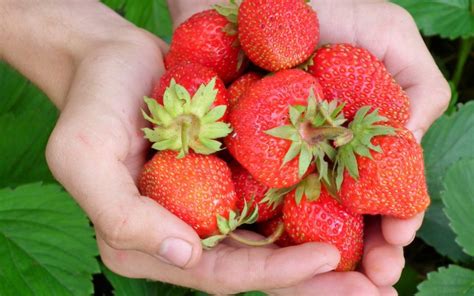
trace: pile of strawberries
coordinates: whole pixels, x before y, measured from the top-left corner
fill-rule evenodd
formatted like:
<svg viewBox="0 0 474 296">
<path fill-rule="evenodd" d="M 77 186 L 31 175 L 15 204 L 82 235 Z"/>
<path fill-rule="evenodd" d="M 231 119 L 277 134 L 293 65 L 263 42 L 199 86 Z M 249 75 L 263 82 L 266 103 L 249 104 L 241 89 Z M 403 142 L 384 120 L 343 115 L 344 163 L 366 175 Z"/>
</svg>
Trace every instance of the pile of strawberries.
<svg viewBox="0 0 474 296">
<path fill-rule="evenodd" d="M 153 127 L 144 129 L 145 136 L 158 151 L 144 167 L 139 180 L 139 188 L 142 194 L 155 200 L 195 229 L 206 248 L 211 248 L 227 237 L 255 246 L 273 243 L 283 247 L 308 242 L 326 242 L 335 245 L 342 255 L 338 271 L 354 270 L 362 255 L 363 243 L 364 215 L 386 215 L 401 218 L 412 217 L 426 209 L 429 203 L 425 179 L 422 150 L 410 131 L 403 127 L 410 115 L 408 97 L 379 60 L 366 49 L 347 44 L 330 44 L 319 47 L 319 25 L 317 15 L 305 0 L 233 0 L 228 4 L 195 14 L 176 29 L 165 62 L 167 71 L 155 87 L 151 98 L 145 98 L 148 110 L 142 113 Z M 259 241 L 251 241 L 233 232 L 242 224 L 254 224 L 249 227 L 268 237 Z"/>
</svg>

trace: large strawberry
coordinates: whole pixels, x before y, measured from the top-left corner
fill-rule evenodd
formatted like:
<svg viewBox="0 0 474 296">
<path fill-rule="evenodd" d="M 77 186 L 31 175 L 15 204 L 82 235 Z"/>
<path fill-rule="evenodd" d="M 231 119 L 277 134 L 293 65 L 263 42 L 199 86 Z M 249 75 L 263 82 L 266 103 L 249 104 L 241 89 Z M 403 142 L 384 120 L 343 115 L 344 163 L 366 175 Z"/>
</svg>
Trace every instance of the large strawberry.
<svg viewBox="0 0 474 296">
<path fill-rule="evenodd" d="M 238 42 L 237 33 L 234 25 L 224 16 L 213 9 L 201 12 L 194 15 L 179 26 L 174 32 L 169 51 L 165 58 L 165 64 L 167 69 L 184 62 L 192 62 L 201 64 L 210 68 L 216 72 L 223 81 L 227 83 L 238 77 L 245 69 L 247 62 Z"/>
<path fill-rule="evenodd" d="M 246 90 L 252 85 L 256 82 L 262 78 L 263 77 L 259 74 L 255 72 L 248 72 L 237 79 L 230 85 L 228 90 L 229 92 L 229 106 L 231 109 L 235 105 Z"/>
<path fill-rule="evenodd" d="M 399 127 L 389 133 L 372 133 L 376 130 L 382 131 L 390 128 L 370 124 L 377 121 L 376 113 L 367 114 L 369 108 L 362 108 L 357 114 L 355 119 L 349 126 L 354 132 L 354 137 L 352 141 L 338 149 L 338 154 L 336 158 L 336 163 L 338 167 L 338 175 L 337 182 L 340 189 L 339 195 L 344 205 L 354 213 L 367 214 L 379 214 L 393 216 L 399 218 L 410 218 L 423 211 L 427 208 L 430 202 L 424 172 L 423 154 L 421 146 L 417 143 L 412 133 L 403 127 Z"/>
<path fill-rule="evenodd" d="M 157 95 L 158 100 L 145 98 L 150 114 L 143 112 L 144 117 L 153 124 L 153 129 L 144 128 L 145 137 L 153 143 L 152 149 L 161 150 L 171 150 L 180 152 L 179 157 L 183 157 L 191 151 L 208 155 L 221 150 L 221 143 L 217 140 L 229 134 L 231 130 L 230 125 L 222 121 L 225 116 L 227 108 L 225 97 L 226 91 L 223 87 L 222 82 L 216 77 L 210 78 L 213 74 L 193 65 L 179 66 L 166 75 L 162 82 L 164 87 L 169 79 L 171 79 L 162 97 Z M 203 77 L 194 77 L 188 70 L 198 68 L 211 75 Z M 190 91 L 175 81 L 174 76 L 187 86 Z M 206 84 L 197 84 L 212 79 Z"/>
<path fill-rule="evenodd" d="M 247 203 L 250 211 L 254 209 L 256 204 L 258 207 L 258 217 L 257 222 L 261 222 L 269 219 L 281 212 L 283 196 L 289 192 L 287 189 L 281 189 L 279 190 L 271 189 L 267 186 L 262 184 L 255 180 L 249 172 L 237 163 L 234 162 L 229 165 L 232 172 L 232 178 L 237 196 L 237 209 L 242 211 Z"/>
<path fill-rule="evenodd" d="M 316 48 L 319 38 L 319 25 L 316 12 L 307 4 L 305 0 L 245 0 L 240 6 L 238 13 L 238 25 L 239 37 L 242 48 L 251 61 L 256 65 L 269 71 L 275 71 L 292 68 L 309 58 Z"/>
<path fill-rule="evenodd" d="M 172 67 L 165 73 L 154 87 L 152 97 L 156 99 L 159 104 L 163 104 L 163 96 L 166 90 L 171 84 L 171 80 L 185 88 L 189 92 L 190 96 L 194 96 L 194 95 L 201 85 L 210 83 L 215 78 L 215 83 L 214 87 L 217 91 L 213 106 L 217 106 L 222 105 L 227 106 L 228 104 L 229 95 L 224 83 L 215 72 L 208 68 L 199 64 L 193 63 L 183 63 L 176 66 Z M 220 120 L 225 121 L 226 116 L 224 115 Z"/>
<path fill-rule="evenodd" d="M 156 154 L 144 167 L 138 182 L 140 193 L 153 199 L 194 228 L 201 238 L 205 238 L 219 233 L 217 222 L 217 215 L 228 218 L 230 212 L 236 209 L 237 199 L 231 177 L 231 172 L 226 163 L 215 156 L 209 156 L 192 153 L 177 160 L 177 152 L 163 151 Z"/>
<path fill-rule="evenodd" d="M 283 219 L 286 233 L 298 244 L 309 242 L 323 242 L 332 244 L 340 250 L 341 259 L 335 271 L 345 271 L 354 270 L 362 255 L 363 249 L 363 217 L 357 214 L 353 214 L 331 196 L 329 194 L 323 186 L 317 199 L 311 201 L 305 192 L 300 198 L 296 198 L 297 190 L 293 191 L 285 198 L 283 210 Z"/>
<path fill-rule="evenodd" d="M 259 233 L 265 236 L 269 236 L 272 235 L 283 221 L 282 216 L 278 216 L 267 221 L 260 223 L 259 222 L 256 226 Z M 296 245 L 292 238 L 288 235 L 286 231 L 284 231 L 280 236 L 274 243 L 278 246 L 283 247 L 287 247 L 291 246 Z"/>
<path fill-rule="evenodd" d="M 285 188 L 290 187 L 300 182 L 304 175 L 312 171 L 315 167 L 311 164 L 314 159 L 321 177 L 327 176 L 328 166 L 326 155 L 332 156 L 336 153 L 328 139 L 333 139 L 345 134 L 345 128 L 337 127 L 345 121 L 340 115 L 341 106 L 337 107 L 335 103 L 329 104 L 321 100 L 321 89 L 319 84 L 313 76 L 301 70 L 294 69 L 281 71 L 272 76 L 265 77 L 251 86 L 244 94 L 231 111 L 229 120 L 234 129 L 233 133 L 226 138 L 226 144 L 230 152 L 239 163 L 247 169 L 257 181 L 272 188 Z"/>
<path fill-rule="evenodd" d="M 385 65 L 366 49 L 348 44 L 335 44 L 325 46 L 317 50 L 314 56 L 309 62 L 308 71 L 318 79 L 323 89 L 325 99 L 329 100 L 338 99 L 346 103 L 344 109 L 344 114 L 350 121 L 360 107 L 367 106 L 371 106 L 379 109 L 381 115 L 385 116 L 391 121 L 396 124 L 403 125 L 407 122 L 409 115 L 409 100 L 406 94 L 401 87 L 394 79 L 384 66 Z"/>
</svg>

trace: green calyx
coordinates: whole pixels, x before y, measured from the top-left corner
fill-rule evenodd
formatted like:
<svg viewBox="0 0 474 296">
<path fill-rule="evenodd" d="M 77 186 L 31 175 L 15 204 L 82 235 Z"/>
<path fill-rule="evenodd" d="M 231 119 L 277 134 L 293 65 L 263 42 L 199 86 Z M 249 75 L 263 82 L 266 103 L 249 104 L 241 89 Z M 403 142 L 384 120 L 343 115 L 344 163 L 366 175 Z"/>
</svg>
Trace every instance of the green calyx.
<svg viewBox="0 0 474 296">
<path fill-rule="evenodd" d="M 200 241 L 204 249 L 209 249 L 217 245 L 221 241 L 232 234 L 232 232 L 240 226 L 244 224 L 251 224 L 255 223 L 258 217 L 258 205 L 256 205 L 253 211 L 249 213 L 249 206 L 246 202 L 244 206 L 240 215 L 233 211 L 229 211 L 229 218 L 227 219 L 221 215 L 217 215 L 217 224 L 220 234 L 212 236 Z"/>
<path fill-rule="evenodd" d="M 321 191 L 321 185 L 320 178 L 315 174 L 310 174 L 301 182 L 296 186 L 295 195 L 295 201 L 298 205 L 299 204 L 304 196 L 306 196 L 306 200 L 311 201 L 315 201 L 319 198 Z"/>
<path fill-rule="evenodd" d="M 288 188 L 271 188 L 265 193 L 264 198 L 258 203 L 262 204 L 266 204 L 271 207 L 274 211 L 283 201 L 285 196 L 289 193 L 296 188 L 296 185 Z"/>
<path fill-rule="evenodd" d="M 152 148 L 159 150 L 170 150 L 179 152 L 178 158 L 181 158 L 188 154 L 190 149 L 197 153 L 207 155 L 214 153 L 221 150 L 221 142 L 215 140 L 227 136 L 232 130 L 229 124 L 217 121 L 224 116 L 227 106 L 223 105 L 212 107 L 217 95 L 217 91 L 215 88 L 216 79 L 214 78 L 206 85 L 202 84 L 192 98 L 187 90 L 172 79 L 170 85 L 166 90 L 163 97 L 163 105 L 160 105 L 156 100 L 146 97 L 144 99 L 151 115 L 142 110 L 144 118 L 155 125 L 153 129 L 145 128 L 143 130 L 145 137 L 153 143 Z"/>
<path fill-rule="evenodd" d="M 381 124 L 388 121 L 387 117 L 380 116 L 377 109 L 369 113 L 371 106 L 366 106 L 359 109 L 349 127 L 352 132 L 353 136 L 350 141 L 342 142 L 335 142 L 335 145 L 338 146 L 335 163 L 336 177 L 336 186 L 339 191 L 343 181 L 344 169 L 348 171 L 351 177 L 358 179 L 359 175 L 357 160 L 355 155 L 372 158 L 371 151 L 382 153 L 381 147 L 373 145 L 372 142 L 373 137 L 387 135 L 395 135 L 395 130 L 393 127 Z"/>
<path fill-rule="evenodd" d="M 352 140 L 352 132 L 348 129 L 342 126 L 346 121 L 342 113 L 343 104 L 338 105 L 336 100 L 329 102 L 323 101 L 316 97 L 312 89 L 308 98 L 308 102 L 307 106 L 289 106 L 289 111 L 290 125 L 280 126 L 266 131 L 267 135 L 291 141 L 291 145 L 284 158 L 282 163 L 282 167 L 290 161 L 298 157 L 299 163 L 298 174 L 301 179 L 306 173 L 312 162 L 314 162 L 318 170 L 319 178 L 329 181 L 328 174 L 328 159 L 333 161 L 337 153 L 330 141 L 343 143 Z"/>
<path fill-rule="evenodd" d="M 235 25 L 235 33 L 229 35 L 233 35 L 237 34 L 237 30 L 236 30 L 238 11 L 240 5 L 242 1 L 243 0 L 230 0 L 228 4 L 226 5 L 213 5 L 213 7 L 218 13 L 227 18 L 230 23 Z"/>
</svg>

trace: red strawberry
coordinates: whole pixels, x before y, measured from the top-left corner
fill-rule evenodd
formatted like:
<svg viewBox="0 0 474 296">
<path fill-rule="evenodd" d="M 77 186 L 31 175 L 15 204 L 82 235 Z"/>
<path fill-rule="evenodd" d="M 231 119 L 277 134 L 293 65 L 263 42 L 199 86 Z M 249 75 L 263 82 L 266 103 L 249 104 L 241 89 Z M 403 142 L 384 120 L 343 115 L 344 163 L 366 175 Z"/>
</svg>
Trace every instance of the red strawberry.
<svg viewBox="0 0 474 296">
<path fill-rule="evenodd" d="M 300 182 L 304 175 L 315 169 L 310 160 L 314 158 L 318 169 L 323 178 L 326 174 L 328 166 L 324 156 L 336 153 L 331 145 L 327 142 L 326 137 L 336 136 L 339 131 L 337 127 L 327 126 L 326 118 L 334 117 L 331 123 L 335 125 L 340 124 L 345 121 L 338 116 L 340 110 L 334 104 L 329 105 L 317 99 L 321 96 L 321 89 L 316 79 L 305 71 L 293 69 L 281 71 L 272 76 L 265 77 L 251 86 L 244 94 L 236 105 L 231 111 L 229 119 L 234 131 L 226 138 L 225 142 L 230 152 L 239 163 L 248 170 L 257 181 L 272 188 L 288 188 Z M 319 112 L 324 109 L 326 117 L 322 116 Z"/>
<path fill-rule="evenodd" d="M 235 209 L 237 199 L 231 177 L 230 170 L 225 162 L 214 156 L 208 156 L 191 153 L 181 159 L 177 159 L 177 153 L 169 151 L 158 152 L 145 166 L 140 176 L 138 186 L 141 194 L 153 199 L 194 228 L 201 238 L 205 238 L 219 233 L 216 216 L 218 215 L 228 218 L 230 211 Z"/>
<path fill-rule="evenodd" d="M 284 69 L 289 69 L 307 60 L 316 48 L 319 38 L 319 25 L 316 12 L 307 4 L 305 0 L 245 0 L 240 6 L 238 13 L 238 25 L 239 37 L 242 48 L 251 61 L 260 67 L 272 72 Z"/>
<path fill-rule="evenodd" d="M 240 77 L 231 84 L 228 90 L 229 92 L 229 107 L 232 108 L 238 101 L 243 94 L 249 87 L 262 78 L 263 77 L 259 74 L 255 72 L 248 72 Z"/>
<path fill-rule="evenodd" d="M 239 45 L 236 31 L 232 32 L 232 25 L 227 18 L 223 16 L 214 10 L 208 10 L 195 14 L 183 23 L 175 30 L 171 43 L 169 52 L 165 58 L 165 64 L 167 69 L 184 62 L 194 62 L 208 67 L 215 71 L 223 81 L 227 83 L 238 77 L 245 69 L 247 64 L 242 53 Z"/>
<path fill-rule="evenodd" d="M 295 191 L 292 192 L 285 198 L 283 210 L 283 220 L 285 225 L 285 229 L 289 236 L 298 244 L 309 242 L 323 242 L 332 244 L 337 247 L 341 254 L 341 259 L 335 271 L 345 271 L 354 270 L 362 255 L 363 249 L 363 217 L 357 214 L 353 214 L 347 210 L 331 196 L 327 192 L 323 186 L 318 199 L 313 201 L 309 201 L 304 193 L 299 204 L 296 202 Z"/>
<path fill-rule="evenodd" d="M 358 172 L 351 174 L 351 170 L 345 171 L 340 193 L 343 204 L 354 213 L 365 214 L 378 214 L 392 216 L 399 218 L 410 218 L 423 211 L 428 207 L 430 200 L 427 189 L 424 171 L 423 152 L 421 147 L 416 141 L 412 133 L 403 127 L 398 127 L 395 135 L 376 136 L 372 139 L 371 143 L 380 152 L 372 151 L 370 157 L 356 155 Z M 349 143 L 347 147 L 342 146 L 338 159 L 347 158 L 347 154 L 356 149 L 355 144 Z"/>
<path fill-rule="evenodd" d="M 281 216 L 279 216 L 264 222 L 257 224 L 257 228 L 258 232 L 265 236 L 269 236 L 273 234 L 277 228 L 279 224 L 283 221 Z M 296 245 L 296 244 L 290 236 L 285 231 L 279 238 L 275 243 L 277 245 L 281 247 L 287 247 L 291 246 Z"/>
<path fill-rule="evenodd" d="M 222 80 L 218 77 L 216 73 L 210 69 L 199 64 L 193 63 L 183 63 L 169 69 L 161 78 L 159 82 L 154 86 L 152 97 L 156 99 L 159 104 L 163 104 L 163 96 L 166 90 L 170 85 L 172 79 L 174 79 L 176 83 L 184 87 L 188 91 L 191 96 L 193 96 L 201 85 L 208 84 L 211 80 L 215 78 L 215 88 L 217 92 L 213 106 L 228 105 L 229 94 Z M 221 118 L 222 122 L 226 120 L 226 114 Z"/>
<path fill-rule="evenodd" d="M 338 99 L 346 103 L 344 110 L 344 115 L 350 120 L 354 117 L 355 113 L 363 106 L 371 106 L 379 109 L 381 115 L 385 116 L 393 122 L 400 125 L 404 125 L 407 121 L 409 117 L 409 100 L 406 94 L 401 87 L 394 79 L 385 67 L 383 63 L 367 50 L 363 48 L 353 46 L 349 44 L 336 44 L 325 46 L 317 50 L 313 58 L 309 63 L 308 71 L 318 79 L 323 89 L 325 99 L 329 100 Z"/>
<path fill-rule="evenodd" d="M 242 211 L 246 203 L 249 205 L 249 210 L 252 211 L 257 203 L 258 207 L 258 217 L 257 222 L 261 222 L 269 219 L 281 212 L 282 205 L 280 200 L 272 200 L 276 203 L 266 202 L 262 202 L 268 193 L 274 192 L 274 195 L 278 198 L 280 195 L 272 190 L 267 186 L 264 185 L 255 180 L 250 173 L 241 166 L 234 162 L 230 166 L 232 173 L 232 178 L 237 196 L 237 210 Z"/>
</svg>

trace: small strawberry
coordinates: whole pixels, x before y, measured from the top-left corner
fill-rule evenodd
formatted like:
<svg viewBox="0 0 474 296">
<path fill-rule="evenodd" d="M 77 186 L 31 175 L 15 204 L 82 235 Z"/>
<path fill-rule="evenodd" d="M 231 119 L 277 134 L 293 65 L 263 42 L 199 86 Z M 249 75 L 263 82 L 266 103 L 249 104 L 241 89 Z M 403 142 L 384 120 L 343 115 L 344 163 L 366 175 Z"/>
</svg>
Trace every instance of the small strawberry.
<svg viewBox="0 0 474 296">
<path fill-rule="evenodd" d="M 247 62 L 238 42 L 236 27 L 224 16 L 213 9 L 201 12 L 192 16 L 178 27 L 174 32 L 169 51 L 165 58 L 165 63 L 167 70 L 184 62 L 189 62 L 198 63 L 214 70 L 225 83 L 229 83 L 240 75 L 245 69 Z"/>
<path fill-rule="evenodd" d="M 338 127 L 345 121 L 339 114 L 342 108 L 334 102 L 330 104 L 321 100 L 321 89 L 316 79 L 309 74 L 301 70 L 293 69 L 278 72 L 274 75 L 263 78 L 254 84 L 246 91 L 237 104 L 231 111 L 229 120 L 235 131 L 225 139 L 226 146 L 235 159 L 252 174 L 257 181 L 271 188 L 287 188 L 299 183 L 306 174 L 314 170 L 315 166 L 311 164 L 313 159 L 321 177 L 326 179 L 328 168 L 326 156 L 330 158 L 335 155 L 335 151 L 328 139 L 333 139 L 345 135 L 347 129 Z"/>
<path fill-rule="evenodd" d="M 242 48 L 250 60 L 258 66 L 272 72 L 284 69 L 289 69 L 307 60 L 316 48 L 319 38 L 319 24 L 316 12 L 307 4 L 305 0 L 245 0 L 240 6 L 238 13 L 238 31 L 240 41 Z"/>
<path fill-rule="evenodd" d="M 226 163 L 215 156 L 209 156 L 190 153 L 181 159 L 177 159 L 177 153 L 169 151 L 157 152 L 150 161 L 146 163 L 139 179 L 138 186 L 141 194 L 153 199 L 194 228 L 202 239 L 219 233 L 216 216 L 221 216 L 229 219 L 229 213 L 235 210 L 237 199 L 231 177 L 231 173 Z"/>
<path fill-rule="evenodd" d="M 247 89 L 256 82 L 262 78 L 263 77 L 259 74 L 255 72 L 248 72 L 237 79 L 230 85 L 228 90 L 229 92 L 229 108 L 233 108 L 239 100 L 240 98 Z"/>
<path fill-rule="evenodd" d="M 354 120 L 349 126 L 354 132 L 354 137 L 352 141 L 338 149 L 336 160 L 338 174 L 337 184 L 340 188 L 339 195 L 344 205 L 354 213 L 393 216 L 399 218 L 410 218 L 423 211 L 427 208 L 430 202 L 424 172 L 423 152 L 421 147 L 416 141 L 412 133 L 403 127 L 399 127 L 395 129 L 384 126 L 378 126 L 372 124 L 380 120 L 376 112 L 366 115 L 369 110 L 369 106 L 361 109 L 356 115 Z"/>
<path fill-rule="evenodd" d="M 283 222 L 282 217 L 283 216 L 278 216 L 267 221 L 260 223 L 256 224 L 257 228 L 257 231 L 261 234 L 265 236 L 269 236 L 273 234 L 276 230 L 279 225 Z M 281 247 L 287 247 L 296 245 L 296 244 L 290 236 L 284 231 L 281 235 L 275 242 L 275 244 Z"/>
<path fill-rule="evenodd" d="M 144 117 L 154 125 L 153 129 L 147 128 L 143 129 L 146 138 L 153 143 L 152 148 L 159 150 L 166 150 L 179 151 L 179 157 L 183 157 L 191 151 L 198 153 L 208 155 L 221 150 L 221 143 L 217 139 L 222 138 L 229 134 L 231 130 L 230 125 L 222 121 L 226 113 L 227 107 L 224 95 L 226 91 L 223 87 L 222 82 L 215 77 L 206 84 L 200 84 L 196 92 L 196 84 L 203 80 L 199 77 L 192 80 L 192 75 L 188 74 L 187 70 L 182 73 L 180 69 L 187 69 L 194 65 L 178 66 L 176 71 L 172 70 L 171 74 L 181 73 L 176 77 L 189 87 L 194 94 L 190 94 L 186 88 L 176 83 L 172 75 L 166 75 L 163 84 L 170 78 L 169 85 L 164 92 L 162 100 L 158 95 L 159 100 L 144 98 L 151 115 L 147 115 L 143 110 Z M 219 106 L 217 99 L 224 102 Z M 210 76 L 206 76 L 204 80 L 208 80 Z M 157 102 L 162 101 L 163 105 Z"/>
<path fill-rule="evenodd" d="M 282 197 L 290 191 L 286 189 L 274 190 L 262 184 L 255 180 L 250 173 L 241 166 L 235 162 L 229 165 L 232 172 L 232 178 L 237 196 L 237 209 L 241 211 L 245 205 L 249 204 L 249 210 L 252 211 L 258 204 L 258 217 L 257 222 L 261 222 L 269 219 L 281 212 L 282 204 Z"/>
<path fill-rule="evenodd" d="M 298 244 L 309 242 L 323 242 L 332 244 L 340 250 L 341 259 L 335 271 L 347 271 L 354 270 L 362 255 L 363 249 L 363 217 L 357 214 L 353 214 L 333 198 L 329 194 L 323 185 L 316 199 L 310 198 L 306 192 L 301 192 L 301 196 L 298 199 L 298 188 L 286 196 L 283 209 L 283 219 L 286 233 Z M 310 177 L 318 177 L 310 175 Z"/>
<path fill-rule="evenodd" d="M 215 78 L 215 89 L 217 90 L 217 94 L 213 104 L 213 106 L 217 106 L 222 105 L 227 106 L 228 104 L 229 94 L 222 80 L 218 77 L 216 73 L 210 69 L 199 64 L 191 63 L 183 63 L 171 68 L 162 76 L 160 80 L 155 86 L 153 90 L 152 97 L 156 99 L 159 104 L 163 105 L 163 96 L 166 90 L 170 85 L 172 80 L 174 79 L 175 83 L 181 85 L 189 92 L 190 96 L 194 96 L 194 95 L 201 85 L 210 83 Z M 225 121 L 227 115 L 224 115 L 220 120 Z"/>
<path fill-rule="evenodd" d="M 394 123 L 399 125 L 403 125 L 407 122 L 409 115 L 409 99 L 404 91 L 387 70 L 382 62 L 380 61 L 366 49 L 348 44 L 336 44 L 325 46 L 317 50 L 315 54 L 308 63 L 308 71 L 316 77 L 320 83 L 323 89 L 325 99 L 330 100 L 337 99 L 345 103 L 344 114 L 351 121 L 355 114 L 362 106 L 371 106 L 379 109 L 380 113 Z"/>
</svg>

